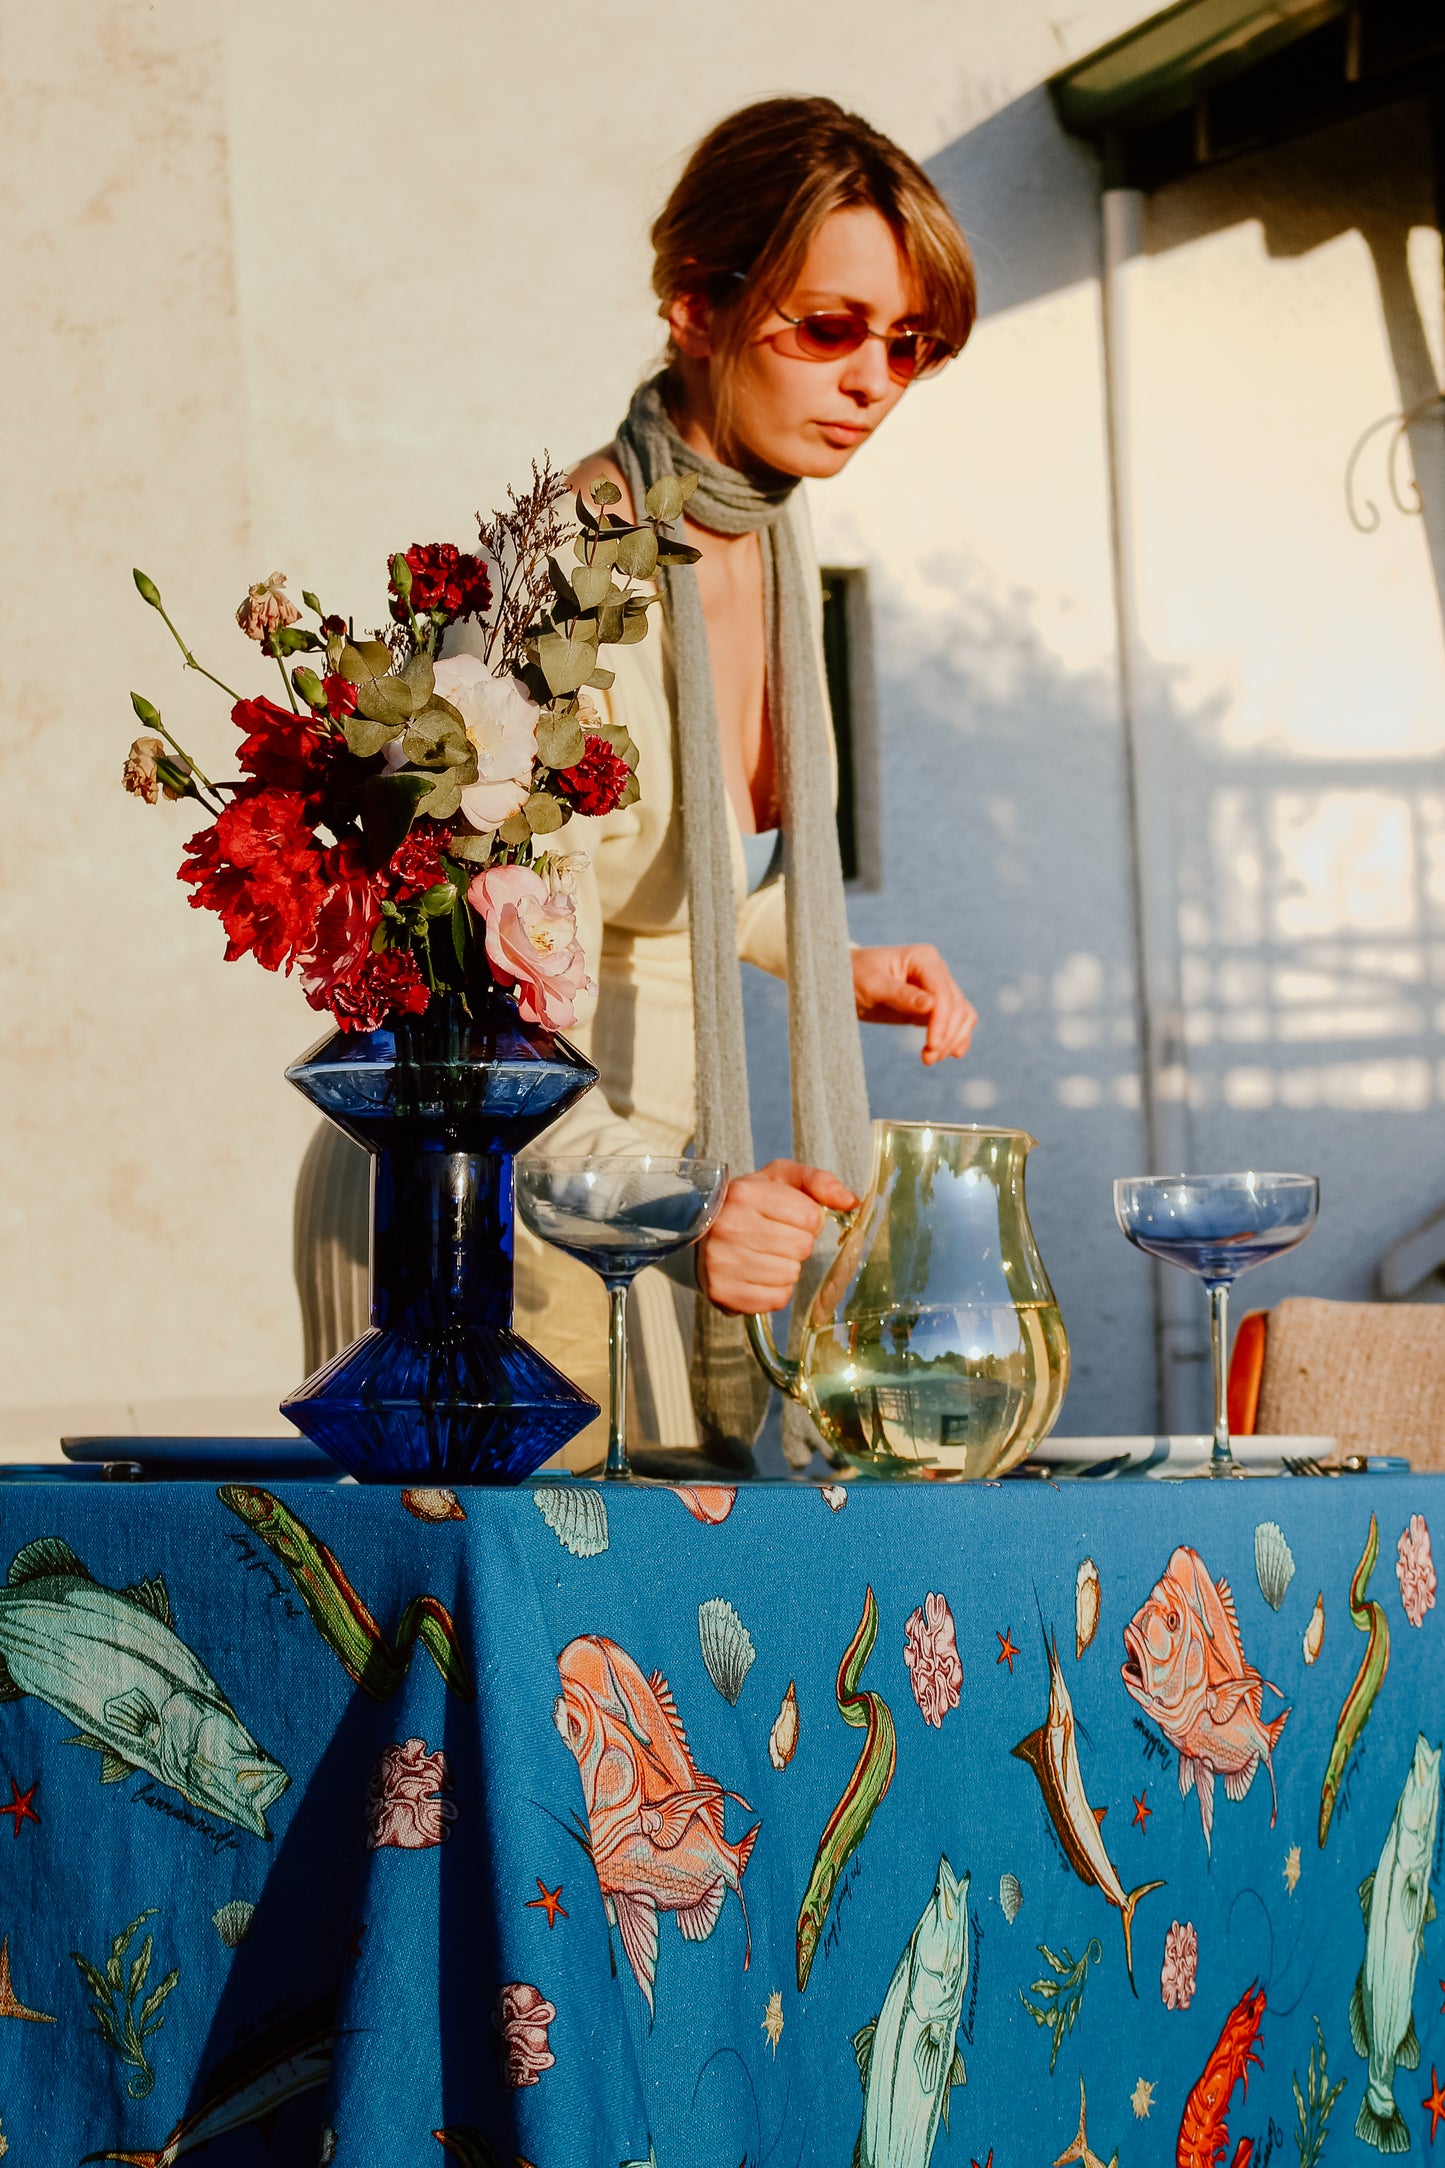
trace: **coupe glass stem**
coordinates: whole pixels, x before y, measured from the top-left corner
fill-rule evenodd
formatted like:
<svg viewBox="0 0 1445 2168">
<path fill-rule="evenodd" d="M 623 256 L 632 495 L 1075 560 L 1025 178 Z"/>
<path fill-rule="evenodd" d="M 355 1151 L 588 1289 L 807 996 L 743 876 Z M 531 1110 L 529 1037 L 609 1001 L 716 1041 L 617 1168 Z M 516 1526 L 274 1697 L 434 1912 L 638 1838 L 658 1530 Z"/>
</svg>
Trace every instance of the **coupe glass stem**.
<svg viewBox="0 0 1445 2168">
<path fill-rule="evenodd" d="M 626 1477 L 631 1473 L 625 1437 L 627 1370 L 626 1310 L 629 1284 L 608 1281 L 609 1316 L 609 1431 L 607 1456 L 604 1473 L 607 1478 Z"/>
<path fill-rule="evenodd" d="M 1213 1444 L 1210 1467 L 1212 1474 L 1231 1473 L 1237 1468 L 1232 1453 L 1229 1429 L 1227 1389 L 1228 1331 L 1228 1284 L 1210 1284 L 1209 1290 L 1214 1408 Z"/>
</svg>

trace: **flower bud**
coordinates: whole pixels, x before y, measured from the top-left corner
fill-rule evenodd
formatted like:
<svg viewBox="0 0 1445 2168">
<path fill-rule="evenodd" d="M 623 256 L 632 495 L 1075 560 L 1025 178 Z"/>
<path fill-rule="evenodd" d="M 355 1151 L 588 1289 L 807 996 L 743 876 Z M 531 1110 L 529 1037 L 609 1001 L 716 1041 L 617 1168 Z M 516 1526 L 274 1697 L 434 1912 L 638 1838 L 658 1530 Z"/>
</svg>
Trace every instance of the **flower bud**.
<svg viewBox="0 0 1445 2168">
<path fill-rule="evenodd" d="M 398 552 L 391 563 L 391 582 L 398 595 L 405 600 L 409 598 L 412 588 L 412 574 L 404 554 Z"/>
<path fill-rule="evenodd" d="M 154 582 L 139 568 L 133 568 L 133 581 L 142 599 L 158 610 L 163 609 L 160 593 Z"/>
<path fill-rule="evenodd" d="M 149 729 L 154 730 L 160 726 L 161 719 L 159 711 L 150 701 L 140 694 L 132 692 L 130 697 L 136 717 Z"/>
<path fill-rule="evenodd" d="M 314 671 L 306 667 L 298 667 L 292 673 L 292 683 L 306 704 L 314 710 L 325 710 L 328 705 L 328 696 L 322 681 Z"/>
</svg>

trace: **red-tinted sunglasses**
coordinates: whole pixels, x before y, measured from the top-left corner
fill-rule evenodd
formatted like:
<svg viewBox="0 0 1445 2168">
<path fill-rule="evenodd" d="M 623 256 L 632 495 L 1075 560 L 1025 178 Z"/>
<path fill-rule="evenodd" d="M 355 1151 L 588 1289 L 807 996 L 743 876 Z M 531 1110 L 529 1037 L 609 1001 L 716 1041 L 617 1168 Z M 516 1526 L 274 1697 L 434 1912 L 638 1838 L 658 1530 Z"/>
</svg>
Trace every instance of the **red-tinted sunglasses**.
<svg viewBox="0 0 1445 2168">
<path fill-rule="evenodd" d="M 797 319 L 777 308 L 792 333 L 791 346 L 783 344 L 788 334 L 778 334 L 776 341 L 782 351 L 791 351 L 801 358 L 816 361 L 836 361 L 858 351 L 869 338 L 883 342 L 889 372 L 894 381 L 905 385 L 937 374 L 954 356 L 954 349 L 939 334 L 918 330 L 873 330 L 862 315 L 849 311 L 820 311 Z"/>
</svg>

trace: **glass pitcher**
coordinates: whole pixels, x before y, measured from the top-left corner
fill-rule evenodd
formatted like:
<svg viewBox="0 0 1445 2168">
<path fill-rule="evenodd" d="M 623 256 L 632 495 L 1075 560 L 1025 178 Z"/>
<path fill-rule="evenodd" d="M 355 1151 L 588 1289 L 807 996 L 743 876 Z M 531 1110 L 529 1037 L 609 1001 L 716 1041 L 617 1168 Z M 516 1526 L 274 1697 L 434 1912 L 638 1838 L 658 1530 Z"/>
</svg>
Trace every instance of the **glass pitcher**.
<svg viewBox="0 0 1445 2168">
<path fill-rule="evenodd" d="M 992 1476 L 1021 1462 L 1057 1419 L 1069 1376 L 1069 1354 L 1064 1325 L 1030 1227 L 1025 1200 L 1025 1161 L 1036 1140 L 1024 1131 L 953 1125 L 874 1121 L 869 1189 L 855 1212 L 835 1214 L 844 1231 L 839 1251 L 810 1305 L 796 1362 L 779 1355 L 767 1316 L 747 1321 L 752 1350 L 772 1383 L 808 1408 L 831 1458 L 877 1476 L 952 1479 Z"/>
</svg>

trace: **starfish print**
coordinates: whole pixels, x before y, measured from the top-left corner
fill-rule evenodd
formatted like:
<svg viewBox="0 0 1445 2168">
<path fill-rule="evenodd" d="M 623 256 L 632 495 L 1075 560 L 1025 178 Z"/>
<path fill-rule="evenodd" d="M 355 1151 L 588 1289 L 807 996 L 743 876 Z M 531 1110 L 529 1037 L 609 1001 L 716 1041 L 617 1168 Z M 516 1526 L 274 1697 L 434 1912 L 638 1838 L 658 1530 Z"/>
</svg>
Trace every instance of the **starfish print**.
<svg viewBox="0 0 1445 2168">
<path fill-rule="evenodd" d="M 12 1802 L 0 1808 L 0 1814 L 9 1814 L 14 1817 L 13 1834 L 18 1839 L 22 1822 L 26 1820 L 34 1821 L 39 1827 L 40 1819 L 29 1804 L 38 1788 L 38 1780 L 23 1795 L 12 1775 Z"/>
<path fill-rule="evenodd" d="M 0 2018 L 9 2018 L 51 2024 L 57 2022 L 54 2017 L 33 2009 L 20 2002 L 13 1989 L 9 1952 L 9 1938 L 7 1933 L 0 1941 Z"/>
<path fill-rule="evenodd" d="M 1019 1648 L 1011 1641 L 1011 1629 L 1000 1634 L 996 1629 L 996 1637 L 1000 1643 L 1000 1648 L 996 1663 L 1007 1663 L 1011 1676 L 1014 1657 L 1020 1653 Z"/>
<path fill-rule="evenodd" d="M 990 2147 L 986 2163 L 982 2164 L 978 2163 L 975 2159 L 971 2159 L 971 2168 L 993 2168 L 993 2148 Z"/>
<path fill-rule="evenodd" d="M 352 1962 L 359 1962 L 361 1955 L 361 1939 L 367 1931 L 367 1923 L 361 1922 L 355 1926 L 348 1937 L 347 1946 L 347 1959 Z"/>
<path fill-rule="evenodd" d="M 1107 2164 L 1088 2145 L 1086 2130 L 1086 2099 L 1084 2081 L 1081 2074 L 1080 2081 L 1081 2104 L 1079 2129 L 1075 2141 L 1058 2157 L 1053 2168 L 1066 2168 L 1067 2163 L 1080 2163 L 1082 2168 L 1118 2168 L 1117 2149 Z"/>
<path fill-rule="evenodd" d="M 1422 2100 L 1422 2106 L 1431 2116 L 1430 2140 L 1433 2148 L 1438 2123 L 1445 2117 L 1445 2100 L 1435 2068 L 1432 2063 L 1432 2094 Z"/>
<path fill-rule="evenodd" d="M 563 1885 L 558 1885 L 555 1890 L 548 1890 L 542 1879 L 538 1876 L 535 1883 L 541 1893 L 538 1898 L 526 1901 L 526 1909 L 539 1908 L 546 1912 L 549 1931 L 554 1927 L 556 1916 L 569 1917 L 567 1910 L 560 1903 Z"/>
<path fill-rule="evenodd" d="M 1155 1810 L 1151 1809 L 1147 1806 L 1147 1786 L 1140 1796 L 1134 1797 L 1134 1806 L 1133 1825 L 1139 1826 L 1147 1832 L 1147 1820 Z"/>
<path fill-rule="evenodd" d="M 1288 1848 L 1285 1865 L 1282 1871 L 1289 1893 L 1293 1895 L 1299 1881 L 1301 1872 L 1301 1861 L 1300 1846 L 1294 1845 Z"/>
<path fill-rule="evenodd" d="M 780 1991 L 775 1990 L 770 1993 L 761 2025 L 769 2039 L 775 2060 L 778 2044 L 785 2026 Z"/>
<path fill-rule="evenodd" d="M 1131 2103 L 1136 2120 L 1148 2118 L 1153 2103 L 1154 2083 L 1140 2077 L 1131 2095 Z"/>
</svg>

